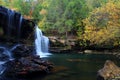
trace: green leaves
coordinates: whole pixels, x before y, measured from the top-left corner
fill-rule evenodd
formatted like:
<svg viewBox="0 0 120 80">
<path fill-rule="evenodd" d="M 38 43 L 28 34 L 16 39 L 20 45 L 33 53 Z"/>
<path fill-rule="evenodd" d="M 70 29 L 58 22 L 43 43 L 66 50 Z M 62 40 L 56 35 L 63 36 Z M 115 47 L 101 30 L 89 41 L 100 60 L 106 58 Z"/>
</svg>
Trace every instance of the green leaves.
<svg viewBox="0 0 120 80">
<path fill-rule="evenodd" d="M 48 23 L 55 23 L 49 26 L 49 24 L 48 25 L 48 27 L 51 31 L 51 29 L 55 29 L 57 32 L 61 34 L 62 33 L 70 32 L 73 33 L 78 30 L 78 26 L 83 26 L 81 25 L 83 24 L 79 25 L 79 22 L 76 20 L 81 20 L 80 23 L 81 23 L 83 18 L 85 18 L 85 16 L 86 16 L 88 12 L 87 12 L 82 8 L 86 8 L 86 10 L 88 9 L 84 6 L 87 6 L 83 4 L 85 4 L 85 1 L 83 0 L 61 0 L 63 1 L 59 0 L 51 0 L 51 1 L 47 10 L 48 12 L 48 14 L 46 18 L 46 23 Z M 83 10 L 85 11 L 82 11 Z"/>
</svg>

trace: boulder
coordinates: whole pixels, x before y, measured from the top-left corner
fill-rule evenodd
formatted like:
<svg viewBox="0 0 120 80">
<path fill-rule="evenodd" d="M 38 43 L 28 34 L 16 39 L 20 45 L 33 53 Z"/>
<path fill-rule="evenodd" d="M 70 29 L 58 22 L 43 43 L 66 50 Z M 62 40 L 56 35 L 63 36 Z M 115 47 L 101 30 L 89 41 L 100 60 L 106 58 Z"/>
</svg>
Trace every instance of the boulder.
<svg viewBox="0 0 120 80">
<path fill-rule="evenodd" d="M 120 80 L 120 67 L 116 66 L 114 62 L 110 60 L 107 60 L 105 63 L 103 68 L 99 70 L 97 76 L 97 80 Z"/>
</svg>

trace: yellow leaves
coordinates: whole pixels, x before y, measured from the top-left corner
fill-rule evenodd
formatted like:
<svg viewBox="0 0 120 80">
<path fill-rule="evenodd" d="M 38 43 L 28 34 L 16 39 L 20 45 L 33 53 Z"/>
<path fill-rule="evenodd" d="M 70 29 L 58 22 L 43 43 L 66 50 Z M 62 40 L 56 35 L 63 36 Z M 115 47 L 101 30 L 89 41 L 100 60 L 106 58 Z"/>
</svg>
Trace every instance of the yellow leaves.
<svg viewBox="0 0 120 80">
<path fill-rule="evenodd" d="M 12 7 L 14 8 L 11 8 L 11 10 L 18 11 L 20 9 L 16 8 Z"/>
<path fill-rule="evenodd" d="M 112 45 L 116 46 L 120 44 L 118 42 L 113 42 L 115 43 Z"/>
<path fill-rule="evenodd" d="M 111 27 L 104 28 L 97 30 L 98 29 L 94 30 L 92 29 L 91 31 L 89 27 L 89 32 L 85 30 L 85 34 L 83 35 L 85 39 L 90 41 L 92 44 L 96 44 L 109 43 L 110 40 L 114 40 L 116 38 L 115 34 L 119 32 L 115 31 L 120 29 L 114 29 L 114 27 L 110 26 Z M 87 30 L 88 30 L 88 29 L 87 28 Z"/>
<path fill-rule="evenodd" d="M 33 19 L 33 17 L 28 15 L 24 15 L 24 18 L 27 19 Z"/>
<path fill-rule="evenodd" d="M 106 41 L 107 37 L 109 37 L 109 33 L 108 35 L 107 31 L 104 30 L 106 29 L 102 29 L 98 31 L 92 31 L 89 35 L 90 36 L 87 35 L 85 36 L 88 36 L 88 41 L 89 39 L 91 43 L 94 44 L 100 44 Z"/>
<path fill-rule="evenodd" d="M 38 25 L 41 29 L 44 25 L 44 21 L 39 21 Z"/>
<path fill-rule="evenodd" d="M 43 27 L 45 24 L 46 17 L 45 17 L 41 20 L 43 21 L 39 21 L 38 25 L 40 28 L 44 28 Z"/>
<path fill-rule="evenodd" d="M 40 12 L 41 15 L 46 15 L 47 13 L 46 9 L 42 9 Z"/>
<path fill-rule="evenodd" d="M 114 45 L 118 45 L 118 41 L 116 41 L 119 36 L 120 38 L 120 36 L 117 35 L 120 34 L 120 7 L 116 4 L 118 3 L 114 3 L 110 1 L 107 4 L 99 8 L 97 8 L 92 12 L 91 13 L 88 18 L 84 19 L 83 21 L 85 25 L 85 30 L 83 36 L 84 39 L 88 40 L 93 44 L 102 44 L 106 43 L 111 44 L 112 41 L 114 43 Z"/>
<path fill-rule="evenodd" d="M 42 20 L 43 21 L 39 21 L 38 26 L 40 26 L 41 30 L 45 24 L 46 16 L 45 15 L 47 14 L 47 10 L 46 9 L 42 9 L 39 13 L 44 16 Z"/>
<path fill-rule="evenodd" d="M 1 0 L 0 1 L 0 5 L 4 5 L 5 3 L 5 1 Z"/>
<path fill-rule="evenodd" d="M 45 0 L 42 4 L 43 7 L 49 7 L 49 3 L 46 1 Z"/>
<path fill-rule="evenodd" d="M 112 2 L 110 2 L 112 1 L 108 2 L 105 6 L 109 11 L 111 7 L 112 10 L 115 9 L 116 5 Z"/>
</svg>

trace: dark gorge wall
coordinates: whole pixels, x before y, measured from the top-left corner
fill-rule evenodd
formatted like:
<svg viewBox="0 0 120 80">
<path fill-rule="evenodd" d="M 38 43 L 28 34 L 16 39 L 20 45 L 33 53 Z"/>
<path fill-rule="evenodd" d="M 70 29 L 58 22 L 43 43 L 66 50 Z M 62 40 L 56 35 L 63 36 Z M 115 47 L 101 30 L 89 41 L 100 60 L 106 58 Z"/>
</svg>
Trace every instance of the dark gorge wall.
<svg viewBox="0 0 120 80">
<path fill-rule="evenodd" d="M 0 6 L 0 28 L 2 32 L 2 36 L 7 36 L 7 38 L 12 37 L 12 38 L 23 39 L 27 39 L 31 34 L 34 35 L 33 33 L 34 31 L 34 26 L 35 26 L 34 22 L 30 21 L 32 20 L 28 20 L 24 18 L 23 18 L 21 14 L 15 11 L 13 11 L 4 7 Z"/>
</svg>

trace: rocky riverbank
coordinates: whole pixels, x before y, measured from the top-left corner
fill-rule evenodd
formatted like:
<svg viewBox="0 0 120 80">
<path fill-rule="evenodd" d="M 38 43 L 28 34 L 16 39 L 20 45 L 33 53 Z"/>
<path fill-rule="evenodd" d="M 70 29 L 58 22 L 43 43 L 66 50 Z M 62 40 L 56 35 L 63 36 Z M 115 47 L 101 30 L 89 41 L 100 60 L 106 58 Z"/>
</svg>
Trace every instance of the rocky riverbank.
<svg viewBox="0 0 120 80">
<path fill-rule="evenodd" d="M 39 76 L 43 75 L 41 76 L 48 74 L 52 72 L 53 67 L 53 63 L 52 63 L 48 61 L 43 60 L 38 56 L 33 53 L 33 47 L 29 47 L 24 45 L 20 45 L 16 46 L 16 47 L 12 49 L 13 57 L 13 59 L 8 61 L 9 62 L 7 62 L 2 66 L 6 67 L 6 68 L 3 74 L 4 75 L 7 77 L 12 77 L 10 78 L 17 77 L 26 77 L 26 76 L 28 77 L 32 75 L 33 77 L 37 75 Z"/>
</svg>

